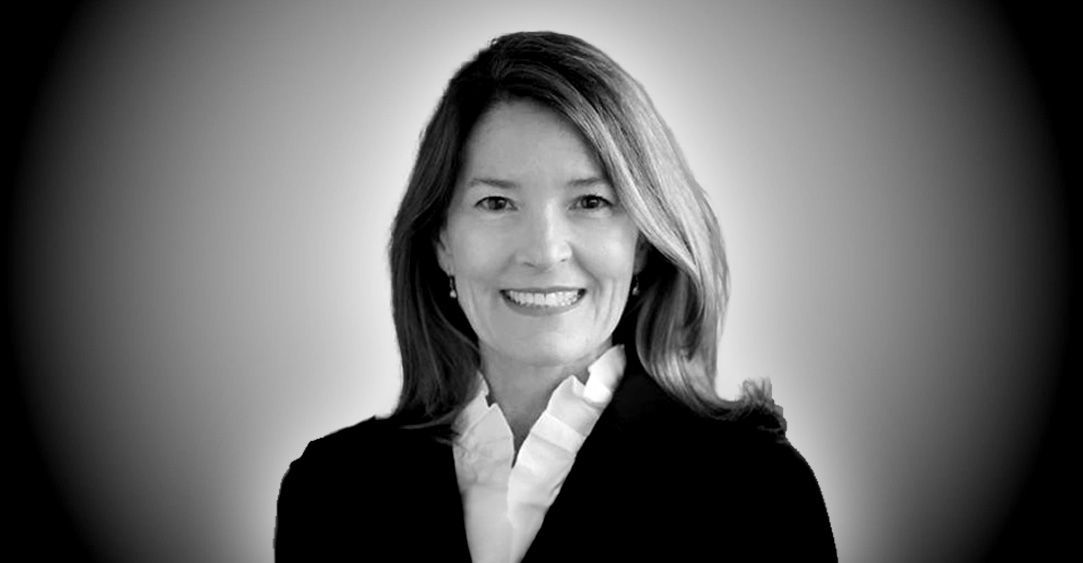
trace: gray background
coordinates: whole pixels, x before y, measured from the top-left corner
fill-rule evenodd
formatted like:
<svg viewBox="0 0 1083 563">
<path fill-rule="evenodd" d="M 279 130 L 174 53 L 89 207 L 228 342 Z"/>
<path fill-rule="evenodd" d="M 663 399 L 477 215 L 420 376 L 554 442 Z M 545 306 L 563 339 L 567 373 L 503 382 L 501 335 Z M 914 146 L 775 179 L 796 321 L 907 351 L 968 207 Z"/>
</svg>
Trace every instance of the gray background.
<svg viewBox="0 0 1083 563">
<path fill-rule="evenodd" d="M 719 392 L 731 396 L 743 378 L 770 378 L 790 425 L 789 437 L 818 473 L 843 561 L 955 561 L 987 543 L 1005 517 L 1035 450 L 1053 380 L 1048 369 L 1060 294 L 1050 141 L 1040 125 L 1037 99 L 1000 22 L 987 9 L 856 2 L 544 2 L 540 3 L 258 2 L 121 3 L 84 10 L 61 47 L 27 149 L 27 192 L 15 212 L 20 239 L 18 325 L 34 375 L 23 382 L 40 443 L 71 515 L 102 556 L 120 561 L 269 561 L 280 477 L 309 440 L 393 407 L 399 381 L 385 252 L 391 219 L 408 176 L 421 131 L 451 73 L 491 38 L 518 29 L 550 29 L 578 35 L 602 48 L 642 82 L 673 130 L 720 217 L 732 267 L 734 290 L 722 345 Z M 719 531 L 719 547 L 736 540 Z"/>
</svg>

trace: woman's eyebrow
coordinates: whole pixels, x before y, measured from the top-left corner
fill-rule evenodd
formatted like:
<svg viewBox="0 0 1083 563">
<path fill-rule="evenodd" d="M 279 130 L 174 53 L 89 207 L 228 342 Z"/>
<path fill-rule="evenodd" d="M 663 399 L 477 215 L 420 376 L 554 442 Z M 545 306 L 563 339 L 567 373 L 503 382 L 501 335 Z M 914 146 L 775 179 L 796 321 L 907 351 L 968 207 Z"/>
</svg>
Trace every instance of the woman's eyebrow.
<svg viewBox="0 0 1083 563">
<path fill-rule="evenodd" d="M 467 188 L 471 188 L 476 186 L 483 185 L 504 189 L 514 189 L 520 187 L 517 183 L 513 181 L 501 179 L 485 177 L 476 177 L 469 180 L 466 185 Z"/>
<path fill-rule="evenodd" d="M 600 184 L 608 185 L 609 181 L 605 178 L 600 176 L 591 176 L 587 177 L 574 179 L 568 182 L 567 186 L 571 188 L 584 188 L 593 187 Z"/>
</svg>

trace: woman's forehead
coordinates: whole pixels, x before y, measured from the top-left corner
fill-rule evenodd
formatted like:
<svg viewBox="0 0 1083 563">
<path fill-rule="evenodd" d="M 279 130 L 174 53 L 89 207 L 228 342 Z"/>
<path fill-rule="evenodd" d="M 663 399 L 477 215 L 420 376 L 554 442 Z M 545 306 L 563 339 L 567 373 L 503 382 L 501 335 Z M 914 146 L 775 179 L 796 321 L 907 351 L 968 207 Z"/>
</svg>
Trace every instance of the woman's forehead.
<svg viewBox="0 0 1083 563">
<path fill-rule="evenodd" d="M 483 114 L 471 133 L 464 148 L 462 179 L 468 181 L 475 177 L 490 178 L 511 183 L 537 176 L 554 176 L 579 180 L 605 176 L 593 149 L 585 140 L 576 127 L 564 117 L 539 103 L 527 100 L 515 100 L 497 103 Z"/>
</svg>

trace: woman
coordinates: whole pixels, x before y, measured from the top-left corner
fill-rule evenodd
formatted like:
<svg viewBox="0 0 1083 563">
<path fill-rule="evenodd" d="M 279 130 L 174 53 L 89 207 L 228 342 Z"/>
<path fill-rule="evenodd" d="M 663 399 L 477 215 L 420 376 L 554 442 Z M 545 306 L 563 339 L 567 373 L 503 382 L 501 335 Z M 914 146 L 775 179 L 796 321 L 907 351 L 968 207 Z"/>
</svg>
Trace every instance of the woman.
<svg viewBox="0 0 1083 563">
<path fill-rule="evenodd" d="M 727 298 L 727 270 L 717 221 L 669 132 L 640 86 L 606 55 L 579 39 L 554 33 L 518 33 L 498 38 L 453 76 L 422 139 L 415 167 L 394 225 L 390 248 L 394 315 L 403 366 L 403 388 L 397 409 L 386 419 L 370 419 L 312 442 L 288 470 L 280 491 L 275 544 L 278 561 L 364 558 L 442 561 L 684 560 L 694 557 L 835 560 L 835 546 L 823 499 L 811 469 L 784 437 L 785 424 L 765 389 L 746 384 L 740 401 L 724 401 L 714 393 L 717 342 Z"/>
</svg>

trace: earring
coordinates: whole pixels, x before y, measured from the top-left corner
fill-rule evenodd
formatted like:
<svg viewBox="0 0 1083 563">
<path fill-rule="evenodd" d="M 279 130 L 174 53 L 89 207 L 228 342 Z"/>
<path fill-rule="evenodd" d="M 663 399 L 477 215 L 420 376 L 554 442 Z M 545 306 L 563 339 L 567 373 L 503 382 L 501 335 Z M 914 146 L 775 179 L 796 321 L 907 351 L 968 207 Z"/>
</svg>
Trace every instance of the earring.
<svg viewBox="0 0 1083 563">
<path fill-rule="evenodd" d="M 631 290 L 631 296 L 638 296 L 640 291 L 639 290 L 638 275 L 634 275 L 633 278 Z"/>
<path fill-rule="evenodd" d="M 453 299 L 457 298 L 457 294 L 454 280 L 454 276 L 448 276 L 449 288 L 449 296 Z"/>
</svg>

